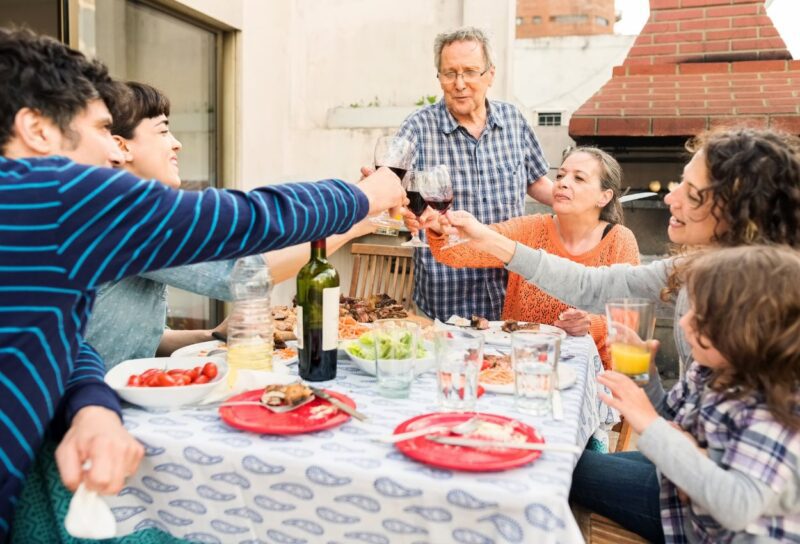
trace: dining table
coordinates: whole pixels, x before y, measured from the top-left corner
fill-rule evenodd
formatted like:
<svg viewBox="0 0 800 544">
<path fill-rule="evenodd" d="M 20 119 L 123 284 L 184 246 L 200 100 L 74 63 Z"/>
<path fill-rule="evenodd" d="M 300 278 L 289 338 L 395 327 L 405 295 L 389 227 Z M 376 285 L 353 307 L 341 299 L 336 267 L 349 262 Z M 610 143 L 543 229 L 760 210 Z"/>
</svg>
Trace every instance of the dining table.
<svg viewBox="0 0 800 544">
<path fill-rule="evenodd" d="M 393 445 L 375 440 L 392 433 L 399 424 L 421 414 L 438 412 L 434 371 L 416 376 L 408 399 L 384 398 L 378 394 L 376 378 L 359 369 L 344 355 L 338 361 L 336 379 L 315 385 L 349 396 L 368 420 L 351 419 L 334 428 L 303 434 L 261 434 L 235 429 L 221 420 L 218 409 L 192 406 L 169 410 L 148 410 L 126 404 L 124 411 L 125 427 L 145 446 L 145 456 L 137 472 L 118 495 L 107 499 L 117 522 L 119 536 L 153 527 L 189 541 L 208 543 L 368 543 L 557 543 L 584 542 L 567 500 L 578 454 L 547 451 L 527 465 L 501 471 L 477 471 L 436 468 L 408 458 Z M 564 417 L 556 422 L 551 416 L 533 417 L 516 411 L 513 396 L 488 392 L 477 399 L 476 412 L 508 416 L 534 427 L 546 442 L 572 444 L 583 448 L 596 430 L 611 428 L 619 416 L 598 400 L 596 375 L 603 370 L 595 344 L 589 336 L 569 337 L 562 342 L 560 364 L 573 368 L 577 378 L 572 386 L 560 391 Z"/>
</svg>

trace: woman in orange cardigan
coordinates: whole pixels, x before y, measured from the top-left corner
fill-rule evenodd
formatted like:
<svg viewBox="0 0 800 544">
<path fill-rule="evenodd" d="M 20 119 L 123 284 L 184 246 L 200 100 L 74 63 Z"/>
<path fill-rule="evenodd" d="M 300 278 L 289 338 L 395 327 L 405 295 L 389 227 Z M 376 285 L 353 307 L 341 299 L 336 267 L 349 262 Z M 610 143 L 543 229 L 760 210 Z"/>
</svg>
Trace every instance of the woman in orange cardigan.
<svg viewBox="0 0 800 544">
<path fill-rule="evenodd" d="M 594 147 L 579 147 L 571 150 L 560 167 L 553 186 L 553 208 L 555 215 L 531 215 L 518 217 L 490 226 L 510 239 L 589 266 L 599 266 L 621 263 L 639 264 L 638 245 L 632 232 L 622 225 L 622 210 L 618 198 L 620 191 L 622 172 L 618 162 L 606 152 Z M 609 368 L 610 358 L 605 346 L 607 332 L 604 317 L 572 308 L 547 294 L 515 273 L 510 273 L 502 315 L 503 319 L 553 324 L 562 328 L 572 335 L 592 334 L 605 367 Z M 428 241 L 435 260 L 456 268 L 502 268 L 504 263 L 491 255 L 471 249 L 468 243 L 442 250 L 446 239 L 439 231 L 441 226 L 428 222 Z"/>
</svg>

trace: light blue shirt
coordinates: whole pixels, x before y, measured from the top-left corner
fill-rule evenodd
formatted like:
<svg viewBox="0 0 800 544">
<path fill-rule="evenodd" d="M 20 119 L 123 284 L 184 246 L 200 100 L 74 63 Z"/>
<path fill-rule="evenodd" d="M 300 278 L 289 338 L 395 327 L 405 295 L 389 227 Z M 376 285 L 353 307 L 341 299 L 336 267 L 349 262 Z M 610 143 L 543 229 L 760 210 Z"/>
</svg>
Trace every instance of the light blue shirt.
<svg viewBox="0 0 800 544">
<path fill-rule="evenodd" d="M 166 294 L 168 285 L 215 299 L 228 301 L 232 300 L 229 279 L 236 260 L 228 260 L 178 267 L 151 272 L 100 285 L 93 312 L 87 326 L 86 339 L 104 359 L 107 370 L 127 359 L 154 357 L 166 324 L 167 306 Z M 261 256 L 246 257 L 264 262 Z"/>
</svg>

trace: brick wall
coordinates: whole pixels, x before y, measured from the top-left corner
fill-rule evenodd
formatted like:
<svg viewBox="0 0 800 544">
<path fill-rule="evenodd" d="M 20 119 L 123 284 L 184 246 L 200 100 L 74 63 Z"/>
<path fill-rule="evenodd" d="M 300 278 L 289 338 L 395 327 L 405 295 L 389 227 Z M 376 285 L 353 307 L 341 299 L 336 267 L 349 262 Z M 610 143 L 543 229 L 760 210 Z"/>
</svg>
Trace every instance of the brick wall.
<svg viewBox="0 0 800 544">
<path fill-rule="evenodd" d="M 517 0 L 517 22 L 516 35 L 517 39 L 559 36 L 612 34 L 615 17 L 614 0 Z"/>
</svg>

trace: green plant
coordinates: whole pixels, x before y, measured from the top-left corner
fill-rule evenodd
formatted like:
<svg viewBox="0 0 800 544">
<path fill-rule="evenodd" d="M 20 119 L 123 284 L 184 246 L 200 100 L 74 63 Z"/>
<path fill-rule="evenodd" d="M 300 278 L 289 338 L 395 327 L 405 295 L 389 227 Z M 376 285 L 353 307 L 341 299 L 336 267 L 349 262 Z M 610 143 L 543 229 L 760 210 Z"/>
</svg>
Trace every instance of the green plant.
<svg viewBox="0 0 800 544">
<path fill-rule="evenodd" d="M 415 105 L 420 106 L 431 105 L 435 103 L 437 99 L 437 95 L 423 95 L 419 100 L 415 102 Z"/>
</svg>

